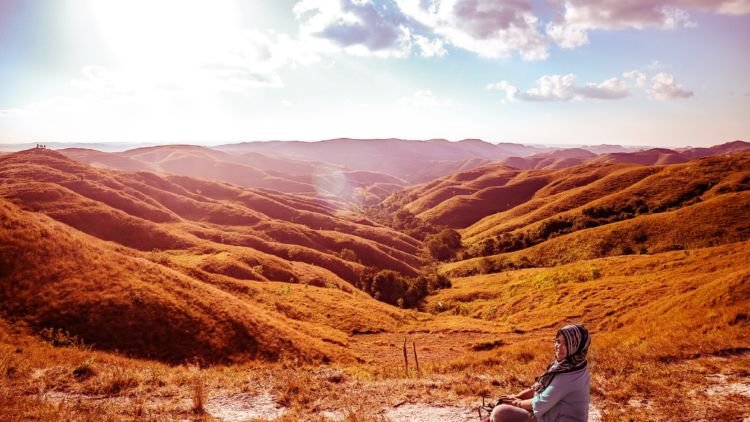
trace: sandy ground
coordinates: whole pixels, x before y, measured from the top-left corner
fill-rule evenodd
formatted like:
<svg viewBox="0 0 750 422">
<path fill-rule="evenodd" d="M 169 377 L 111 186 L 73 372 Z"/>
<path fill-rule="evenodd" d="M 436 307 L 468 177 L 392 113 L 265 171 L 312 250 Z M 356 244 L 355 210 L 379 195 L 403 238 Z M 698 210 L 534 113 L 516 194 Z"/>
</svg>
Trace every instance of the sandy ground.
<svg viewBox="0 0 750 422">
<path fill-rule="evenodd" d="M 218 419 L 228 422 L 239 422 L 254 419 L 263 419 L 272 420 L 281 416 L 285 413 L 286 409 L 276 404 L 274 399 L 267 391 L 257 395 L 245 394 L 219 395 L 209 398 L 205 408 L 208 414 Z"/>
</svg>

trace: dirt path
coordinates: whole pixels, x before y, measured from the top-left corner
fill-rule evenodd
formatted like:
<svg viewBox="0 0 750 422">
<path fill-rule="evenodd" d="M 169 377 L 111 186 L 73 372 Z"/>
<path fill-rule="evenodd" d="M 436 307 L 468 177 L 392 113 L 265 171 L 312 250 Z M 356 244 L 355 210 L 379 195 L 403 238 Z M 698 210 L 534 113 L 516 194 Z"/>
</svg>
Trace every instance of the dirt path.
<svg viewBox="0 0 750 422">
<path fill-rule="evenodd" d="M 252 420 L 273 420 L 283 416 L 287 409 L 277 404 L 272 396 L 266 391 L 259 394 L 242 393 L 232 394 L 220 394 L 209 397 L 205 409 L 208 415 L 225 422 L 240 422 Z M 402 404 L 382 409 L 381 415 L 393 422 L 475 422 L 479 420 L 476 408 L 461 406 L 443 406 L 425 403 L 415 403 L 413 404 Z M 53 402 L 101 401 L 118 402 L 129 401 L 127 397 L 111 397 L 89 396 L 50 391 L 45 394 L 45 398 Z M 329 410 L 321 412 L 318 416 L 328 421 L 343 422 L 346 418 L 344 410 Z M 592 404 L 589 413 L 589 422 L 601 422 L 601 412 Z"/>
<path fill-rule="evenodd" d="M 384 414 L 388 419 L 394 422 L 428 421 L 433 422 L 466 422 L 471 421 L 475 422 L 479 419 L 476 410 L 464 407 L 444 406 L 445 407 L 426 404 L 406 404 L 386 410 Z"/>
<path fill-rule="evenodd" d="M 228 422 L 239 422 L 254 419 L 264 419 L 273 420 L 283 415 L 287 409 L 277 404 L 271 395 L 264 391 L 263 393 L 256 395 L 240 393 L 241 394 L 221 394 L 209 398 L 205 409 L 208 414 L 218 419 Z"/>
<path fill-rule="evenodd" d="M 437 406 L 426 404 L 406 404 L 395 408 L 388 409 L 384 415 L 393 422 L 417 422 L 421 421 L 426 422 L 476 422 L 480 419 L 475 408 L 448 406 Z M 592 404 L 589 410 L 589 422 L 600 422 L 602 417 L 598 408 Z"/>
<path fill-rule="evenodd" d="M 750 377 L 736 382 L 729 382 L 730 377 L 724 374 L 712 374 L 707 376 L 707 378 L 712 384 L 706 390 L 706 395 L 741 395 L 750 398 Z"/>
</svg>

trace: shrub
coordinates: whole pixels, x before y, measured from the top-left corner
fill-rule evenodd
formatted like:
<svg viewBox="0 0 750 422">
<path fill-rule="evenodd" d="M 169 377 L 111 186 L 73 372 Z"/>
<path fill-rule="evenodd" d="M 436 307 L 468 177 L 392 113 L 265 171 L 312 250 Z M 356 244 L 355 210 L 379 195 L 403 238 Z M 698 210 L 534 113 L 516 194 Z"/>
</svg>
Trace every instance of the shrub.
<svg viewBox="0 0 750 422">
<path fill-rule="evenodd" d="M 67 331 L 60 328 L 44 328 L 39 333 L 41 338 L 56 347 L 85 347 L 83 342 L 77 335 L 72 335 Z"/>
<path fill-rule="evenodd" d="M 400 196 L 398 193 L 393 195 L 391 201 L 385 201 L 389 204 L 387 206 L 385 202 L 375 206 L 365 208 L 364 212 L 367 217 L 379 223 L 404 233 L 419 240 L 424 240 L 428 235 L 436 233 L 440 231 L 440 229 L 418 218 L 413 214 L 407 210 L 402 208 L 400 201 Z"/>
<path fill-rule="evenodd" d="M 337 253 L 335 253 L 336 256 L 344 260 L 354 262 L 359 262 L 359 259 L 355 251 L 351 249 L 345 248 L 343 249 Z"/>
<path fill-rule="evenodd" d="M 539 228 L 538 237 L 545 240 L 554 237 L 567 233 L 571 231 L 570 229 L 574 226 L 574 222 L 572 219 L 564 218 L 556 218 L 543 221 Z"/>
<path fill-rule="evenodd" d="M 456 231 L 450 228 L 446 228 L 436 234 L 427 236 L 425 242 L 425 246 L 430 255 L 435 259 L 442 261 L 450 260 L 455 257 L 457 252 L 462 248 L 461 235 Z"/>
<path fill-rule="evenodd" d="M 399 273 L 391 270 L 379 270 L 370 268 L 360 276 L 357 287 L 371 295 L 374 299 L 396 306 L 408 308 L 416 306 L 425 296 L 439 289 L 451 287 L 451 281 L 447 276 L 434 272 L 420 275 L 414 278 L 406 277 Z"/>
</svg>

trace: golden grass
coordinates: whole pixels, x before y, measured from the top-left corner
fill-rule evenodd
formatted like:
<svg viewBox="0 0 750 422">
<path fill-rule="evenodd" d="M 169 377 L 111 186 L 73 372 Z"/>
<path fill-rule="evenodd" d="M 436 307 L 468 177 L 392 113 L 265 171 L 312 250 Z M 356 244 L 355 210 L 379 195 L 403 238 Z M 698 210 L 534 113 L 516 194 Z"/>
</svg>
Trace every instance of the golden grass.
<svg viewBox="0 0 750 422">
<path fill-rule="evenodd" d="M 291 319 L 276 310 L 266 308 L 270 304 L 253 300 L 253 287 L 225 278 L 204 274 L 205 280 L 188 277 L 182 273 L 148 261 L 136 253 L 93 239 L 43 217 L 24 213 L 6 202 L 0 202 L 0 219 L 3 253 L 0 259 L 3 272 L 0 285 L 1 308 L 4 314 L 27 321 L 38 330 L 49 327 L 62 328 L 81 337 L 87 343 L 105 349 L 119 349 L 123 352 L 175 361 L 180 361 L 195 356 L 208 361 L 262 358 L 274 359 L 286 355 L 325 360 L 351 355 L 336 341 L 326 343 L 325 339 L 337 339 L 342 334 L 335 328 Z M 354 297 L 350 294 L 336 289 L 340 301 L 375 301 L 367 296 Z M 306 292 L 311 295 L 329 295 L 328 290 L 309 287 Z"/>
<path fill-rule="evenodd" d="M 672 250 L 692 249 L 745 240 L 750 237 L 750 229 L 747 225 L 750 191 L 723 194 L 674 211 L 643 215 L 627 220 L 579 231 L 553 238 L 542 243 L 519 251 L 472 259 L 449 264 L 443 267 L 444 272 L 453 275 L 477 274 L 522 267 L 549 267 L 587 259 L 610 256 L 651 253 L 659 253 Z"/>
<path fill-rule="evenodd" d="M 149 173 L 119 173 L 90 167 L 66 158 L 57 152 L 45 150 L 31 150 L 4 156 L 0 162 L 0 176 L 7 180 L 0 188 L 0 196 L 13 201 L 25 209 L 41 212 L 91 235 L 142 251 L 163 250 L 182 250 L 229 245 L 241 246 L 278 257 L 265 265 L 270 275 L 276 267 L 283 267 L 280 261 L 299 261 L 328 270 L 350 283 L 355 283 L 363 265 L 395 270 L 413 276 L 423 264 L 419 251 L 419 242 L 396 231 L 341 215 L 321 201 L 270 191 L 245 189 L 223 183 L 198 180 L 182 176 L 160 176 Z M 216 272 L 227 275 L 238 274 L 240 279 L 247 279 L 249 274 L 234 267 L 226 271 L 219 267 Z M 357 258 L 353 260 L 342 259 L 336 254 L 343 248 L 354 250 Z M 270 278 L 280 281 L 299 278 L 279 270 L 279 278 Z"/>
<path fill-rule="evenodd" d="M 660 212 L 685 206 L 729 192 L 748 190 L 748 169 L 750 165 L 750 153 L 739 153 L 727 156 L 711 157 L 682 164 L 669 166 L 601 165 L 588 164 L 558 171 L 552 182 L 537 192 L 533 199 L 506 212 L 483 216 L 482 220 L 465 229 L 463 234 L 467 243 L 476 243 L 485 238 L 502 233 L 530 229 L 532 225 L 545 219 L 565 217 L 573 219 L 580 218 L 583 208 L 594 207 L 616 210 L 620 210 L 637 201 L 642 203 L 634 208 L 644 208 L 645 212 Z"/>
<path fill-rule="evenodd" d="M 142 252 L 91 237 L 36 212 L 25 211 L 0 198 L 0 407 L 3 420 L 214 420 L 218 406 L 268 394 L 287 411 L 278 420 L 320 420 L 322 412 L 335 412 L 350 421 L 384 420 L 383 410 L 402 403 L 473 406 L 486 398 L 527 387 L 551 359 L 555 329 L 568 322 L 583 322 L 594 333 L 591 359 L 593 400 L 607 420 L 738 420 L 750 414 L 750 398 L 721 388 L 746 381 L 750 365 L 750 241 L 742 237 L 747 218 L 746 176 L 736 168 L 736 174 L 722 177 L 693 205 L 562 236 L 523 252 L 567 264 L 453 279 L 453 287 L 426 298 L 423 311 L 403 310 L 377 302 L 319 263 L 289 260 L 267 251 L 203 239 L 193 233 L 250 241 L 246 229 L 184 219 L 158 225 L 193 243 L 191 248 Z M 300 199 L 295 204 L 317 211 L 298 215 L 293 232 L 281 232 L 317 247 L 330 243 L 351 249 L 351 239 L 327 232 L 354 227 L 367 233 L 366 224 L 339 221 L 316 203 Z M 615 245 L 637 226 L 648 231 L 650 254 L 597 258 L 601 253 L 586 254 L 603 239 Z M 180 184 L 183 196 L 199 202 L 193 189 L 213 189 L 211 202 L 236 198 L 237 187 L 143 174 L 141 182 L 153 187 Z M 387 244 L 376 241 L 389 232 L 380 228 L 357 240 L 383 252 L 412 254 L 417 245 L 400 235 Z M 253 192 L 248 203 L 264 203 L 268 212 L 287 212 L 281 197 L 273 193 Z M 586 184 L 582 179 L 545 185 L 543 194 L 552 197 Z M 410 352 L 408 376 L 404 368 L 402 349 L 404 339 L 419 352 L 420 374 L 415 372 Z M 742 161 L 702 161 L 718 174 Z M 91 171 L 50 155 L 56 167 L 71 171 Z M 160 201 L 135 189 L 131 196 L 160 209 Z M 475 265 L 469 261 L 443 265 L 442 272 Z M 257 230 L 255 234 L 272 249 L 278 242 Z M 102 186 L 123 179 L 101 173 Z M 679 244 L 693 249 L 673 251 L 659 245 Z M 42 328 L 62 328 L 71 334 L 57 330 L 39 337 Z M 51 190 L 45 206 L 53 203 L 58 191 Z M 668 190 L 682 175 L 660 186 Z M 620 166 L 622 178 L 636 177 Z M 49 184 L 61 174 L 48 172 Z"/>
</svg>

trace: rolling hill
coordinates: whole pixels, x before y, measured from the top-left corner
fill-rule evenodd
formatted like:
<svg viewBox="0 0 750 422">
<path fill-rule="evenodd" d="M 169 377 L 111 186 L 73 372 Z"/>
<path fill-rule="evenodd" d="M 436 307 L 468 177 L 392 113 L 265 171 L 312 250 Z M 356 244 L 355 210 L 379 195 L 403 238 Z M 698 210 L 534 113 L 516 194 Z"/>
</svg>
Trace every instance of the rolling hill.
<svg viewBox="0 0 750 422">
<path fill-rule="evenodd" d="M 196 269 L 183 272 L 171 265 L 154 262 L 146 254 L 89 236 L 40 214 L 23 211 L 5 199 L 0 199 L 0 218 L 2 229 L 0 264 L 0 308 L 5 318 L 23 321 L 36 328 L 54 327 L 63 329 L 102 349 L 116 350 L 135 356 L 178 362 L 194 358 L 210 362 L 292 358 L 315 361 L 355 359 L 342 344 L 350 333 L 357 330 L 379 330 L 396 325 L 399 313 L 364 294 L 355 296 L 342 290 L 298 286 L 291 288 L 308 300 L 308 313 L 289 317 L 282 312 L 269 310 L 268 295 L 272 303 L 288 295 L 289 288 L 281 289 L 278 282 L 272 287 L 282 292 L 278 295 L 264 293 L 269 287 L 251 285 L 229 276 L 213 274 Z M 316 315 L 316 309 L 329 316 L 329 321 Z M 367 314 L 377 309 L 377 320 Z M 361 320 L 351 313 L 359 309 Z M 334 322 L 332 313 L 342 319 Z"/>
<path fill-rule="evenodd" d="M 580 164 L 598 155 L 584 148 L 569 148 L 549 152 L 536 154 L 526 157 L 511 157 L 500 160 L 500 164 L 520 169 L 553 169 L 569 167 Z"/>
<path fill-rule="evenodd" d="M 393 191 L 405 186 L 406 182 L 398 178 L 380 172 L 348 170 L 342 167 L 322 162 L 306 161 L 272 157 L 253 152 L 232 154 L 205 147 L 186 145 L 170 145 L 166 146 L 144 147 L 117 153 L 113 152 L 108 153 L 78 148 L 60 150 L 66 157 L 98 167 L 131 172 L 142 171 L 188 176 L 230 183 L 246 187 L 263 188 L 323 198 L 345 209 L 347 203 L 360 204 L 377 202 Z"/>
<path fill-rule="evenodd" d="M 747 156 L 740 153 L 706 158 L 700 165 L 687 163 L 685 167 L 673 167 L 668 166 L 604 162 L 601 155 L 579 165 L 557 169 L 543 169 L 521 170 L 501 164 L 493 164 L 449 175 L 431 182 L 411 187 L 396 193 L 385 200 L 378 206 L 394 211 L 400 209 L 407 210 L 429 224 L 466 230 L 466 236 L 471 237 L 478 235 L 476 225 L 492 232 L 497 232 L 493 227 L 508 224 L 521 214 L 536 213 L 543 208 L 547 216 L 580 206 L 600 196 L 611 194 L 640 182 L 642 178 L 651 177 L 640 185 L 645 191 L 630 190 L 620 196 L 627 196 L 632 200 L 643 195 L 650 196 L 646 186 L 654 186 L 650 190 L 651 196 L 664 194 L 671 198 L 661 201 L 656 198 L 649 199 L 651 208 L 664 209 L 671 207 L 670 201 L 679 203 L 700 195 L 712 186 L 722 182 L 723 177 L 733 177 L 738 168 L 747 164 L 745 158 L 728 158 Z M 701 175 L 700 182 L 691 179 L 693 174 Z M 631 154 L 636 161 L 640 152 Z M 653 173 L 664 173 L 660 177 Z M 725 163 L 729 166 L 723 170 Z"/>
<path fill-rule="evenodd" d="M 248 403 L 268 402 L 288 410 L 287 420 L 342 415 L 356 421 L 360 414 L 382 416 L 395 409 L 427 404 L 444 410 L 451 406 L 474 418 L 478 398 L 526 388 L 549 361 L 553 334 L 564 323 L 584 323 L 591 331 L 592 404 L 605 420 L 735 420 L 750 412 L 744 389 L 750 356 L 750 154 L 742 141 L 704 149 L 624 151 L 603 145 L 598 156 L 580 150 L 548 151 L 470 140 L 447 146 L 442 139 L 419 145 L 394 139 L 372 144 L 335 140 L 316 145 L 253 143 L 212 149 L 186 146 L 142 148 L 112 155 L 83 150 L 32 150 L 0 155 L 0 404 L 22 419 L 156 419 L 223 418 Z M 372 188 L 371 205 L 381 213 L 363 214 L 331 189 L 291 192 L 219 180 L 226 177 L 271 178 L 309 185 L 321 150 L 330 155 L 332 173 L 317 176 L 319 185 L 341 186 L 340 173 L 363 195 Z M 429 258 L 430 244 L 460 234 L 461 246 L 441 263 Z M 406 162 L 384 162 L 389 151 L 413 158 L 412 166 L 436 167 L 406 171 Z M 523 156 L 526 168 L 508 165 L 512 155 Z M 378 217 L 386 215 L 405 224 L 388 227 Z M 392 149 L 367 157 L 374 144 Z M 390 297 L 399 287 L 404 297 Z"/>
<path fill-rule="evenodd" d="M 414 141 L 398 139 L 353 139 L 343 138 L 314 142 L 292 142 L 286 141 L 252 142 L 217 146 L 216 149 L 229 152 L 253 152 L 299 160 L 315 160 L 360 170 L 382 172 L 404 180 L 409 184 L 423 182 L 458 171 L 469 169 L 510 156 L 529 155 L 539 151 L 539 149 L 518 144 L 493 144 L 476 139 L 470 139 L 454 142 L 441 139 L 422 141 Z"/>
<path fill-rule="evenodd" d="M 29 210 L 38 211 L 91 235 L 142 251 L 163 250 L 209 250 L 224 246 L 243 248 L 245 265 L 264 265 L 264 273 L 282 276 L 281 281 L 307 279 L 289 268 L 289 261 L 306 263 L 333 272 L 336 276 L 326 276 L 315 283 L 351 284 L 359 279 L 358 273 L 367 266 L 395 270 L 408 275 L 415 275 L 422 262 L 418 257 L 419 243 L 414 239 L 386 228 L 350 220 L 340 216 L 324 201 L 263 190 L 245 188 L 181 176 L 161 176 L 146 172 L 122 173 L 90 167 L 50 150 L 31 150 L 5 156 L 0 162 L 0 176 L 7 182 L 0 187 L 0 194 Z M 339 256 L 343 248 L 351 251 L 345 260 Z"/>
<path fill-rule="evenodd" d="M 556 182 L 553 190 L 540 190 L 530 202 L 509 212 L 487 216 L 465 230 L 465 237 L 472 243 L 489 237 L 513 232 L 517 233 L 548 232 L 540 237 L 546 238 L 553 233 L 561 234 L 584 228 L 593 227 L 649 214 L 656 214 L 692 205 L 732 192 L 741 192 L 748 189 L 750 154 L 738 153 L 733 155 L 710 157 L 682 164 L 668 166 L 588 165 L 584 167 L 567 169 L 579 174 L 581 179 L 567 178 L 568 187 Z M 587 179 L 585 170 L 591 171 L 596 169 L 602 177 Z"/>
</svg>

